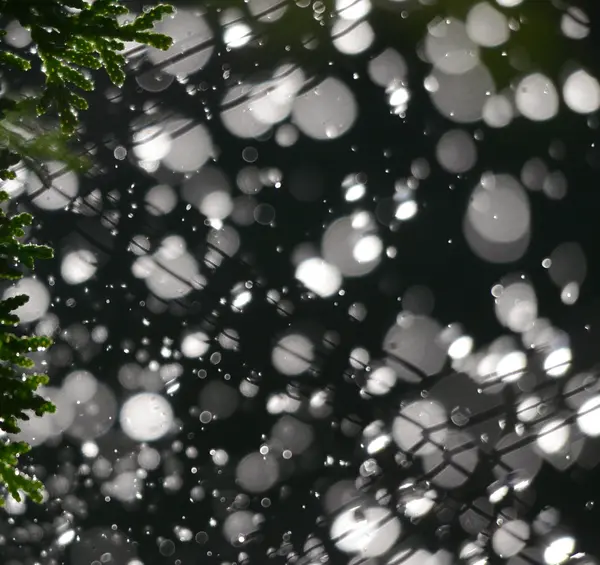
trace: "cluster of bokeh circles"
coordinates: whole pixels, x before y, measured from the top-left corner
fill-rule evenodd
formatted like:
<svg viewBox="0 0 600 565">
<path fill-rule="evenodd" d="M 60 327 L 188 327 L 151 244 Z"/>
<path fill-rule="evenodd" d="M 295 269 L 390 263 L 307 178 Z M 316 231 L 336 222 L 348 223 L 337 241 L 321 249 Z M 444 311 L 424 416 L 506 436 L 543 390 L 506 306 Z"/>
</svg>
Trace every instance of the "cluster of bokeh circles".
<svg viewBox="0 0 600 565">
<path fill-rule="evenodd" d="M 32 469 L 46 484 L 44 509 L 8 498 L 0 538 L 10 563 L 150 565 L 154 563 L 247 563 L 266 558 L 305 565 L 332 562 L 399 565 L 484 565 L 503 558 L 512 564 L 595 564 L 554 506 L 540 505 L 539 476 L 545 471 L 594 470 L 600 429 L 600 383 L 596 372 L 578 363 L 572 330 L 547 313 L 579 307 L 591 269 L 588 244 L 568 235 L 536 247 L 541 209 L 576 198 L 564 158 L 569 141 L 551 131 L 545 155 L 521 150 L 518 167 L 495 155 L 494 140 L 548 127 L 566 114 L 585 132 L 598 127 L 600 84 L 592 69 L 569 58 L 555 77 L 519 46 L 530 36 L 550 28 L 566 49 L 589 40 L 589 18 L 582 8 L 547 5 L 534 23 L 528 17 L 529 0 L 472 0 L 452 12 L 419 0 L 249 0 L 238 3 L 182 2 L 174 16 L 156 26 L 175 40 L 166 53 L 132 43 L 126 46 L 130 76 L 124 89 L 101 88 L 80 133 L 98 168 L 86 177 L 50 162 L 51 188 L 23 167 L 2 187 L 42 222 L 29 236 L 55 244 L 57 260 L 4 290 L 4 296 L 26 293 L 32 298 L 17 311 L 24 325 L 57 340 L 51 351 L 36 354 L 37 369 L 48 370 L 53 380 L 43 393 L 57 405 L 57 413 L 25 422 L 18 437 L 32 444 Z M 8 21 L 4 41 L 19 51 L 31 48 L 28 31 Z M 426 139 L 427 153 L 402 129 L 419 110 L 425 117 L 416 130 Z M 357 138 L 383 156 L 385 178 L 361 155 Z M 306 163 L 305 154 L 318 155 L 343 173 L 334 185 L 326 170 Z M 402 166 L 384 134 L 394 128 L 404 156 Z M 400 42 L 384 30 L 387 19 L 406 35 Z M 437 308 L 462 294 L 462 308 Z M 454 221 L 451 235 L 434 216 Z M 493 331 L 476 326 L 478 315 L 490 322 Z M 398 271 L 408 283 L 394 284 Z M 427 248 L 428 238 L 443 242 Z"/>
</svg>

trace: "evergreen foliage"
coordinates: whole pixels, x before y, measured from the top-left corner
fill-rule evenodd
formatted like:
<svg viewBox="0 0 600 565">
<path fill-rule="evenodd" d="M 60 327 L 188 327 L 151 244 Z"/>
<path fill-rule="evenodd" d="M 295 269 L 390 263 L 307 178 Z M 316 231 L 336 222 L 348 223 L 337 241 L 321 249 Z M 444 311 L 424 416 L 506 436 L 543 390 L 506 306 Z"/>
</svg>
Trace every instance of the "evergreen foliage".
<svg viewBox="0 0 600 565">
<path fill-rule="evenodd" d="M 14 179 L 16 166 L 29 166 L 48 187 L 50 182 L 45 173 L 45 161 L 58 160 L 73 168 L 84 167 L 86 161 L 70 152 L 69 139 L 76 131 L 78 124 L 78 112 L 88 108 L 88 103 L 82 94 L 95 88 L 91 72 L 103 69 L 114 84 L 121 87 L 126 77 L 124 51 L 125 43 L 132 41 L 164 50 L 171 46 L 172 38 L 152 31 L 155 23 L 174 12 L 173 6 L 165 5 L 152 6 L 127 22 L 129 11 L 119 0 L 0 0 L 0 15 L 9 20 L 16 20 L 30 33 L 34 46 L 30 56 L 39 58 L 45 83 L 42 95 L 16 98 L 0 97 L 0 180 Z M 51 344 L 49 337 L 19 336 L 10 331 L 20 323 L 15 311 L 29 300 L 29 296 L 22 294 L 0 300 L 0 429 L 8 435 L 20 432 L 19 421 L 28 420 L 30 412 L 38 416 L 55 411 L 55 406 L 36 392 L 39 386 L 47 383 L 48 377 L 31 371 L 35 363 L 27 354 L 47 349 Z M 9 216 L 0 208 L 0 279 L 14 281 L 23 277 L 25 272 L 34 268 L 35 259 L 50 259 L 53 255 L 51 247 L 22 242 L 24 227 L 32 223 L 32 215 L 23 213 Z M 0 440 L 0 487 L 17 500 L 24 494 L 39 503 L 43 498 L 43 486 L 40 481 L 21 472 L 18 467 L 19 456 L 31 449 L 29 445 L 3 436 Z M 24 73 L 32 69 L 32 59 L 0 46 L 0 67 Z M 49 131 L 42 128 L 37 118 L 44 115 L 56 116 L 60 125 L 59 129 Z M 0 190 L 0 203 L 5 209 L 9 194 Z M 0 493 L 0 506 L 5 502 Z"/>
</svg>

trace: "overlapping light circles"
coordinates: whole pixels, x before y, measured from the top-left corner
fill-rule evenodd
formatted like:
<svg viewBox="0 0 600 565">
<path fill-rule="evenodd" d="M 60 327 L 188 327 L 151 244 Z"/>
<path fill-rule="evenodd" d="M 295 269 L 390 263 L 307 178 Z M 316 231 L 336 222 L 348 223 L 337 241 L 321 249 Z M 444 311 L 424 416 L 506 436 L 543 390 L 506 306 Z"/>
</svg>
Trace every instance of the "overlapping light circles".
<svg viewBox="0 0 600 565">
<path fill-rule="evenodd" d="M 208 62 L 214 49 L 213 40 L 213 32 L 200 12 L 179 8 L 175 15 L 160 22 L 156 25 L 156 30 L 173 38 L 173 44 L 170 49 L 163 51 L 150 47 L 147 52 L 147 57 L 153 65 L 169 75 L 178 76 L 185 76 L 202 69 Z"/>
<path fill-rule="evenodd" d="M 133 124 L 132 141 L 134 155 L 142 169 L 153 171 L 157 169 L 159 164 L 177 173 L 187 173 L 196 171 L 204 165 L 213 155 L 213 145 L 209 132 L 204 125 L 195 123 L 189 119 L 172 117 L 159 121 L 154 117 L 149 125 L 141 125 Z M 151 121 L 145 117 L 144 122 Z"/>
<path fill-rule="evenodd" d="M 298 95 L 293 104 L 292 115 L 293 121 L 304 134 L 316 140 L 325 140 L 338 138 L 345 134 L 354 124 L 358 116 L 358 107 L 354 95 L 348 86 L 338 78 L 330 77 L 325 79 L 315 86 Z"/>
<path fill-rule="evenodd" d="M 445 74 L 460 75 L 473 70 L 479 63 L 479 47 L 470 39 L 463 22 L 454 18 L 439 18 L 430 23 L 425 41 L 425 52 L 430 63 L 437 69 Z"/>
<path fill-rule="evenodd" d="M 445 327 L 433 318 L 434 296 L 417 286 L 402 292 L 403 310 L 385 334 L 378 353 L 356 343 L 345 360 L 365 402 L 379 403 L 384 395 L 413 383 L 416 395 L 403 397 L 389 412 L 368 423 L 350 414 L 340 419 L 341 434 L 358 441 L 369 457 L 360 467 L 359 478 L 332 484 L 322 500 L 334 544 L 357 561 L 378 558 L 389 565 L 443 564 L 445 559 L 421 549 L 416 538 L 401 539 L 405 518 L 416 519 L 443 505 L 443 491 L 459 488 L 476 472 L 481 452 L 495 457 L 497 484 L 461 514 L 461 526 L 472 536 L 490 527 L 492 550 L 508 560 L 529 546 L 531 527 L 510 510 L 494 526 L 494 504 L 527 488 L 545 461 L 562 470 L 579 458 L 583 437 L 600 437 L 600 386 L 594 374 L 580 374 L 564 380 L 573 362 L 568 336 L 539 315 L 542 308 L 530 278 L 520 273 L 505 277 L 491 289 L 490 304 L 505 335 L 482 347 L 458 323 Z M 327 192 L 323 177 L 300 168 L 292 174 L 258 164 L 262 141 L 272 132 L 280 148 L 292 146 L 302 135 L 317 141 L 337 140 L 352 129 L 359 112 L 353 84 L 336 76 L 311 77 L 299 65 L 287 62 L 268 75 L 249 76 L 223 93 L 219 117 L 228 133 L 247 140 L 241 171 L 219 168 L 210 120 L 199 121 L 146 106 L 143 119 L 131 124 L 130 147 L 117 147 L 115 157 L 128 158 L 155 179 L 155 185 L 143 194 L 143 206 L 157 224 L 177 208 L 178 198 L 202 215 L 207 226 L 205 263 L 216 267 L 241 249 L 244 234 L 230 226 L 273 225 L 276 209 L 260 200 L 273 186 L 308 204 L 317 205 Z M 198 320 L 162 345 L 163 362 L 144 360 L 145 351 L 124 343 L 123 350 L 137 359 L 118 368 L 118 380 L 128 396 L 120 408 L 115 393 L 88 371 L 70 371 L 61 386 L 41 390 L 59 406 L 58 414 L 24 423 L 21 437 L 35 446 L 64 434 L 80 442 L 82 455 L 91 461 L 93 478 L 103 481 L 101 493 L 128 503 L 140 498 L 146 471 L 156 470 L 173 455 L 157 446 L 139 445 L 128 455 L 138 468 L 113 463 L 101 455 L 100 438 L 125 437 L 139 443 L 160 442 L 178 431 L 168 396 L 186 363 L 205 365 L 218 374 L 221 350 L 236 351 L 241 333 L 230 327 L 216 329 Z M 447 176 L 466 175 L 476 167 L 487 130 L 468 127 L 480 121 L 492 128 L 503 128 L 518 116 L 539 123 L 555 117 L 561 100 L 584 120 L 600 108 L 600 84 L 587 70 L 576 67 L 559 79 L 530 71 L 500 93 L 483 61 L 487 49 L 503 49 L 516 26 L 509 11 L 522 0 L 476 0 L 462 21 L 450 16 L 430 23 L 420 53 L 433 67 L 423 85 L 442 116 L 457 124 L 438 133 L 435 157 Z M 314 421 L 326 421 L 334 413 L 333 390 L 320 383 L 322 359 L 341 342 L 335 331 L 319 338 L 302 326 L 289 326 L 274 338 L 270 352 L 273 374 L 264 373 L 280 389 L 264 398 L 264 408 L 273 422 L 269 435 L 240 457 L 219 445 L 206 451 L 224 479 L 233 468 L 237 500 L 220 525 L 224 538 L 238 548 L 260 531 L 265 518 L 246 507 L 248 500 L 285 484 L 320 440 Z M 345 279 L 371 276 L 395 250 L 386 246 L 385 228 L 392 222 L 381 211 L 389 202 L 396 223 L 413 217 L 417 211 L 416 187 L 436 166 L 423 157 L 413 160 L 410 179 L 396 182 L 394 197 L 370 213 L 371 185 L 362 174 L 348 174 L 341 186 L 346 214 L 329 219 L 310 246 L 298 246 L 291 260 L 305 300 L 317 297 L 343 303 Z M 528 247 L 531 230 L 530 196 L 513 176 L 486 172 L 473 190 L 464 215 L 464 234 L 471 251 L 488 262 L 503 264 L 520 259 Z M 202 13 L 183 8 L 157 28 L 175 38 L 174 46 L 166 52 L 126 45 L 139 86 L 158 93 L 177 80 L 191 97 L 198 90 L 190 76 L 205 69 L 215 49 L 213 33 Z M 344 55 L 368 54 L 362 68 L 385 95 L 394 114 L 410 112 L 407 62 L 394 48 L 381 48 L 371 55 L 375 35 L 369 21 L 373 0 L 336 0 L 329 29 L 333 45 Z M 145 281 L 152 299 L 177 300 L 206 286 L 196 253 L 177 232 L 158 239 L 141 233 L 132 237 L 133 274 Z M 259 380 L 245 379 L 239 385 L 212 375 L 201 383 L 190 414 L 202 430 L 234 417 L 249 399 L 261 401 Z M 566 242 L 553 249 L 541 263 L 565 305 L 575 304 L 587 272 L 587 260 L 579 244 Z M 284 0 L 247 0 L 248 13 L 226 10 L 219 13 L 223 42 L 228 49 L 241 49 L 251 38 L 251 23 L 275 23 L 294 5 Z M 78 197 L 79 181 L 59 163 L 51 163 L 52 188 L 19 170 L 17 180 L 6 185 L 14 195 L 25 189 L 36 207 L 60 211 Z M 57 546 L 73 543 L 73 559 L 137 563 L 118 535 L 105 531 L 83 533 L 80 540 L 70 528 L 58 538 Z M 371 501 L 366 483 L 378 472 L 376 456 L 390 447 L 402 467 L 414 458 L 426 480 L 404 479 L 396 493 L 378 492 L 378 501 Z M 567 193 L 567 177 L 546 157 L 529 159 L 519 180 L 530 190 L 557 200 Z M 39 279 L 25 278 L 4 296 L 26 292 L 32 299 L 17 312 L 23 321 L 58 332 L 58 319 L 48 314 L 51 295 Z M 66 246 L 62 251 L 61 277 L 71 285 L 86 283 L 96 274 L 101 257 L 99 250 Z M 240 282 L 224 290 L 221 305 L 238 312 L 258 295 Z M 572 40 L 586 36 L 585 13 L 569 7 L 562 16 L 561 29 Z M 71 343 L 104 344 L 107 327 L 64 330 Z M 548 565 L 561 565 L 574 549 L 568 539 L 558 538 L 542 553 Z M 287 291 L 270 289 L 267 303 L 290 320 L 296 306 Z M 505 429 L 501 390 L 515 393 L 515 431 Z M 6 41 L 17 48 L 28 44 L 27 32 L 10 24 Z M 357 302 L 346 308 L 352 322 L 365 320 L 367 307 Z M 174 472 L 163 481 L 166 491 L 182 487 L 183 473 Z M 194 502 L 210 495 L 197 483 L 189 493 Z M 171 540 L 160 540 L 159 549 L 165 557 L 175 552 Z M 561 391 L 566 409 L 547 417 Z M 63 348 L 56 355 L 63 367 L 73 361 Z M 179 529 L 180 542 L 192 539 L 191 529 Z M 48 488 L 62 494 L 60 480 L 50 480 Z M 385 507 L 388 494 L 396 503 L 396 512 Z M 467 553 L 461 555 L 480 565 L 486 561 Z M 440 375 L 448 361 L 457 372 Z M 86 204 L 98 201 L 97 192 L 85 197 Z M 186 456 L 197 457 L 197 449 L 186 446 Z M 296 387 L 307 386 L 308 395 L 296 394 Z M 335 458 L 325 453 L 327 464 L 336 464 Z M 86 215 L 100 214 L 90 205 Z"/>
<path fill-rule="evenodd" d="M 98 266 L 98 261 L 96 255 L 90 250 L 84 248 L 77 250 L 68 252 L 64 254 L 61 264 L 61 275 L 64 281 L 73 285 L 81 284 L 91 279 L 96 274 Z"/>
<path fill-rule="evenodd" d="M 270 130 L 273 126 L 289 117 L 297 94 L 305 84 L 305 75 L 301 68 L 292 64 L 284 64 L 276 69 L 270 79 L 254 82 L 249 81 L 233 87 L 226 93 L 221 103 L 221 120 L 229 132 L 240 138 L 253 138 L 258 137 Z"/>
<path fill-rule="evenodd" d="M 286 0 L 249 0 L 247 4 L 250 12 L 259 21 L 267 23 L 273 23 L 280 19 L 285 13 L 288 7 Z"/>
<path fill-rule="evenodd" d="M 79 192 L 79 179 L 76 173 L 71 170 L 63 163 L 56 161 L 51 161 L 46 164 L 51 184 L 47 187 L 34 173 L 27 175 L 26 180 L 26 185 L 27 193 L 34 205 L 44 210 L 54 211 L 63 209 L 74 201 Z"/>
<path fill-rule="evenodd" d="M 33 278 L 23 278 L 14 285 L 6 289 L 3 295 L 3 299 L 11 298 L 23 294 L 27 295 L 29 298 L 27 302 L 18 308 L 14 310 L 14 314 L 17 315 L 22 323 L 27 323 L 32 322 L 41 318 L 46 314 L 50 305 L 50 294 L 47 287 L 40 280 Z"/>
<path fill-rule="evenodd" d="M 343 279 L 341 274 L 338 268 L 317 257 L 311 257 L 301 261 L 296 269 L 295 275 L 296 279 L 304 285 L 310 291 L 323 298 L 327 298 L 336 294 L 341 287 Z"/>
<path fill-rule="evenodd" d="M 159 394 L 143 392 L 130 397 L 121 407 L 119 419 L 122 430 L 130 437 L 135 440 L 144 442 L 155 441 L 159 439 L 169 432 L 173 424 L 174 416 L 171 406 L 166 398 Z"/>
<path fill-rule="evenodd" d="M 405 81 L 408 71 L 407 63 L 403 57 L 395 49 L 387 48 L 370 60 L 367 69 L 371 80 L 377 85 L 387 89 L 390 85 L 399 84 Z"/>
<path fill-rule="evenodd" d="M 143 254 L 132 263 L 132 273 L 138 278 L 144 279 L 148 287 L 156 296 L 165 299 L 181 298 L 196 289 L 203 288 L 205 281 L 204 277 L 200 274 L 198 262 L 189 252 L 184 239 L 179 236 L 167 236 L 162 241 L 158 249 L 151 255 Z"/>
<path fill-rule="evenodd" d="M 274 367 L 281 373 L 288 376 L 296 376 L 305 373 L 310 367 L 315 358 L 314 345 L 312 341 L 303 335 L 298 333 L 288 333 L 280 338 L 273 349 L 271 359 Z"/>
<path fill-rule="evenodd" d="M 211 165 L 207 165 L 201 169 L 195 174 L 186 179 L 182 185 L 181 192 L 183 200 L 195 207 L 206 217 L 213 220 L 223 220 L 233 211 L 233 202 L 231 196 L 231 186 L 228 178 L 222 170 Z"/>
<path fill-rule="evenodd" d="M 531 235 L 531 215 L 529 197 L 516 179 L 509 174 L 489 174 L 483 176 L 480 182 L 473 192 L 464 218 L 463 229 L 467 242 L 474 253 L 487 261 L 494 263 L 506 263 L 514 261 L 522 257 L 528 247 Z"/>
<path fill-rule="evenodd" d="M 494 290 L 495 304 L 494 303 L 497 320 L 504 326 L 517 333 L 522 333 L 530 329 L 533 325 L 537 318 L 538 310 L 537 296 L 534 289 L 530 283 L 520 280 L 518 280 L 504 286 L 501 286 Z"/>
<path fill-rule="evenodd" d="M 382 258 L 383 245 L 377 233 L 375 218 L 369 212 L 359 212 L 354 215 L 340 218 L 328 226 L 323 235 L 321 244 L 322 256 L 327 263 L 334 266 L 344 277 L 360 277 L 372 272 L 380 262 Z"/>
<path fill-rule="evenodd" d="M 347 553 L 359 555 L 363 558 L 374 558 L 382 555 L 392 548 L 401 535 L 402 529 L 400 521 L 388 509 L 378 506 L 352 506 L 337 515 L 334 519 L 330 529 L 330 536 L 339 550 Z"/>
<path fill-rule="evenodd" d="M 404 451 L 420 456 L 431 455 L 439 448 L 443 449 L 448 434 L 447 423 L 448 418 L 444 407 L 435 401 L 425 400 L 420 400 L 411 403 L 401 409 L 399 415 L 395 418 L 392 429 L 392 436 L 397 445 Z"/>
<path fill-rule="evenodd" d="M 436 67 L 425 81 L 425 88 L 430 93 L 433 104 L 443 116 L 457 123 L 474 123 L 481 119 L 484 108 L 490 96 L 494 94 L 496 89 L 492 75 L 486 67 L 479 63 L 460 74 L 445 73 Z"/>
<path fill-rule="evenodd" d="M 375 34 L 370 24 L 366 19 L 371 10 L 371 4 L 370 0 L 337 0 L 335 6 L 336 9 L 335 14 L 336 18 L 331 27 L 331 35 L 334 46 L 342 53 L 352 55 L 364 52 L 371 46 L 375 38 Z"/>
<path fill-rule="evenodd" d="M 482 2 L 475 5 L 469 10 L 466 21 L 466 33 L 473 42 L 483 47 L 496 47 L 505 43 L 509 38 L 510 31 L 507 17 L 488 2 Z"/>
<path fill-rule="evenodd" d="M 442 369 L 446 360 L 446 352 L 443 348 L 439 339 L 442 329 L 438 322 L 428 316 L 416 316 L 409 313 L 403 313 L 398 316 L 396 323 L 386 333 L 383 343 L 383 349 L 386 354 L 386 364 L 394 369 L 401 380 L 415 383 L 420 382 L 424 376 L 434 375 Z"/>
</svg>

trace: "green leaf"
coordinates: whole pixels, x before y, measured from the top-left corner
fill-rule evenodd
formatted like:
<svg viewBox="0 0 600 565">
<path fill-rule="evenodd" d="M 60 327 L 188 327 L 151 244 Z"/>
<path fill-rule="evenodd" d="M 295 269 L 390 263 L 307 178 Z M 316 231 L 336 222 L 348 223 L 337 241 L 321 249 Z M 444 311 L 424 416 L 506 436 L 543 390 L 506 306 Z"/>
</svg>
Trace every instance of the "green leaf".
<svg viewBox="0 0 600 565">
<path fill-rule="evenodd" d="M 0 65 L 6 65 L 15 67 L 22 71 L 27 71 L 31 69 L 31 63 L 26 59 L 9 51 L 0 51 Z"/>
</svg>

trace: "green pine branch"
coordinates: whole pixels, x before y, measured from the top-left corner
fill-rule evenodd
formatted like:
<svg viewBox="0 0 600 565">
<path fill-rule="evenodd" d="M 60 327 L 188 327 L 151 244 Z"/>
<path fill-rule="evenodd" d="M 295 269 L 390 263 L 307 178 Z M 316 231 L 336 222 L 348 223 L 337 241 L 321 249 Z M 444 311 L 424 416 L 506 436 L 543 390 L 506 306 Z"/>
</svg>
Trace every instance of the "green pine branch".
<svg viewBox="0 0 600 565">
<path fill-rule="evenodd" d="M 0 430 L 8 434 L 20 433 L 19 420 L 28 421 L 30 411 L 39 416 L 55 411 L 55 406 L 36 392 L 38 388 L 48 382 L 48 376 L 26 371 L 34 367 L 34 361 L 28 356 L 33 352 L 46 350 L 52 344 L 48 337 L 32 336 L 18 336 L 7 329 L 19 325 L 19 317 L 13 312 L 30 300 L 27 295 L 22 294 L 0 300 Z M 23 267 L 33 269 L 36 259 L 47 259 L 52 257 L 52 250 L 46 246 L 23 243 L 19 240 L 25 236 L 24 227 L 31 225 L 33 217 L 29 214 L 24 213 L 8 216 L 0 207 L 0 279 L 15 281 L 23 278 Z M 35 501 L 42 501 L 42 485 L 38 480 L 19 471 L 18 466 L 19 456 L 29 451 L 29 446 L 23 442 L 14 442 L 4 439 L 0 443 L 0 483 L 13 498 L 20 501 L 20 493 L 23 492 Z M 0 192 L 0 203 L 8 201 L 9 195 L 5 192 Z M 0 496 L 0 505 L 4 503 L 4 498 Z"/>
<path fill-rule="evenodd" d="M 172 46 L 171 38 L 153 31 L 155 24 L 166 16 L 175 13 L 172 6 L 160 5 L 149 8 L 129 22 L 122 18 L 130 13 L 118 0 L 0 0 L 0 14 L 7 18 L 16 20 L 29 31 L 35 46 L 31 53 L 40 60 L 45 82 L 42 95 L 19 98 L 6 96 L 0 99 L 0 182 L 16 178 L 15 167 L 24 166 L 32 170 L 46 186 L 52 186 L 44 165 L 49 161 L 61 161 L 70 169 L 85 170 L 89 165 L 86 159 L 75 154 L 70 144 L 79 124 L 79 112 L 89 108 L 84 93 L 95 89 L 91 71 L 104 70 L 115 85 L 122 86 L 126 75 L 126 60 L 122 53 L 125 42 L 136 42 L 164 50 Z M 51 346 L 51 340 L 45 337 L 17 335 L 10 330 L 19 326 L 19 318 L 15 311 L 30 299 L 26 294 L 0 299 L 0 429 L 8 434 L 20 433 L 19 422 L 27 421 L 33 413 L 38 417 L 55 411 L 55 406 L 35 391 L 49 381 L 47 375 L 32 373 L 34 362 L 30 357 L 31 353 L 44 350 Z M 17 281 L 23 277 L 24 269 L 33 269 L 36 260 L 53 258 L 52 248 L 20 242 L 25 234 L 24 227 L 32 224 L 31 214 L 8 215 L 0 207 L 0 280 Z M 16 442 L 4 436 L 0 441 L 0 487 L 17 500 L 24 494 L 36 502 L 44 500 L 42 482 L 19 471 L 19 457 L 31 449 L 27 442 Z M 23 55 L 0 46 L 0 66 L 24 73 L 32 69 L 30 54 Z M 43 115 L 55 116 L 61 128 L 50 129 L 37 119 Z M 0 189 L 0 203 L 6 202 L 10 196 Z M 4 502 L 4 497 L 0 495 L 0 507 Z"/>
<path fill-rule="evenodd" d="M 0 12 L 14 17 L 30 32 L 45 75 L 45 90 L 37 108 L 40 115 L 53 110 L 59 118 L 63 133 L 72 136 L 78 124 L 78 112 L 88 108 L 88 103 L 79 91 L 92 91 L 95 85 L 88 71 L 103 69 L 115 85 L 122 86 L 126 76 L 125 68 L 126 60 L 122 52 L 125 42 L 135 41 L 166 51 L 172 44 L 172 39 L 165 35 L 152 31 L 155 24 L 175 11 L 172 6 L 162 4 L 147 9 L 132 21 L 123 23 L 121 18 L 130 12 L 117 0 L 97 0 L 90 2 L 83 0 L 0 0 Z M 32 67 L 27 59 L 9 51 L 4 51 L 0 56 L 0 64 L 8 64 L 24 72 Z"/>
</svg>

